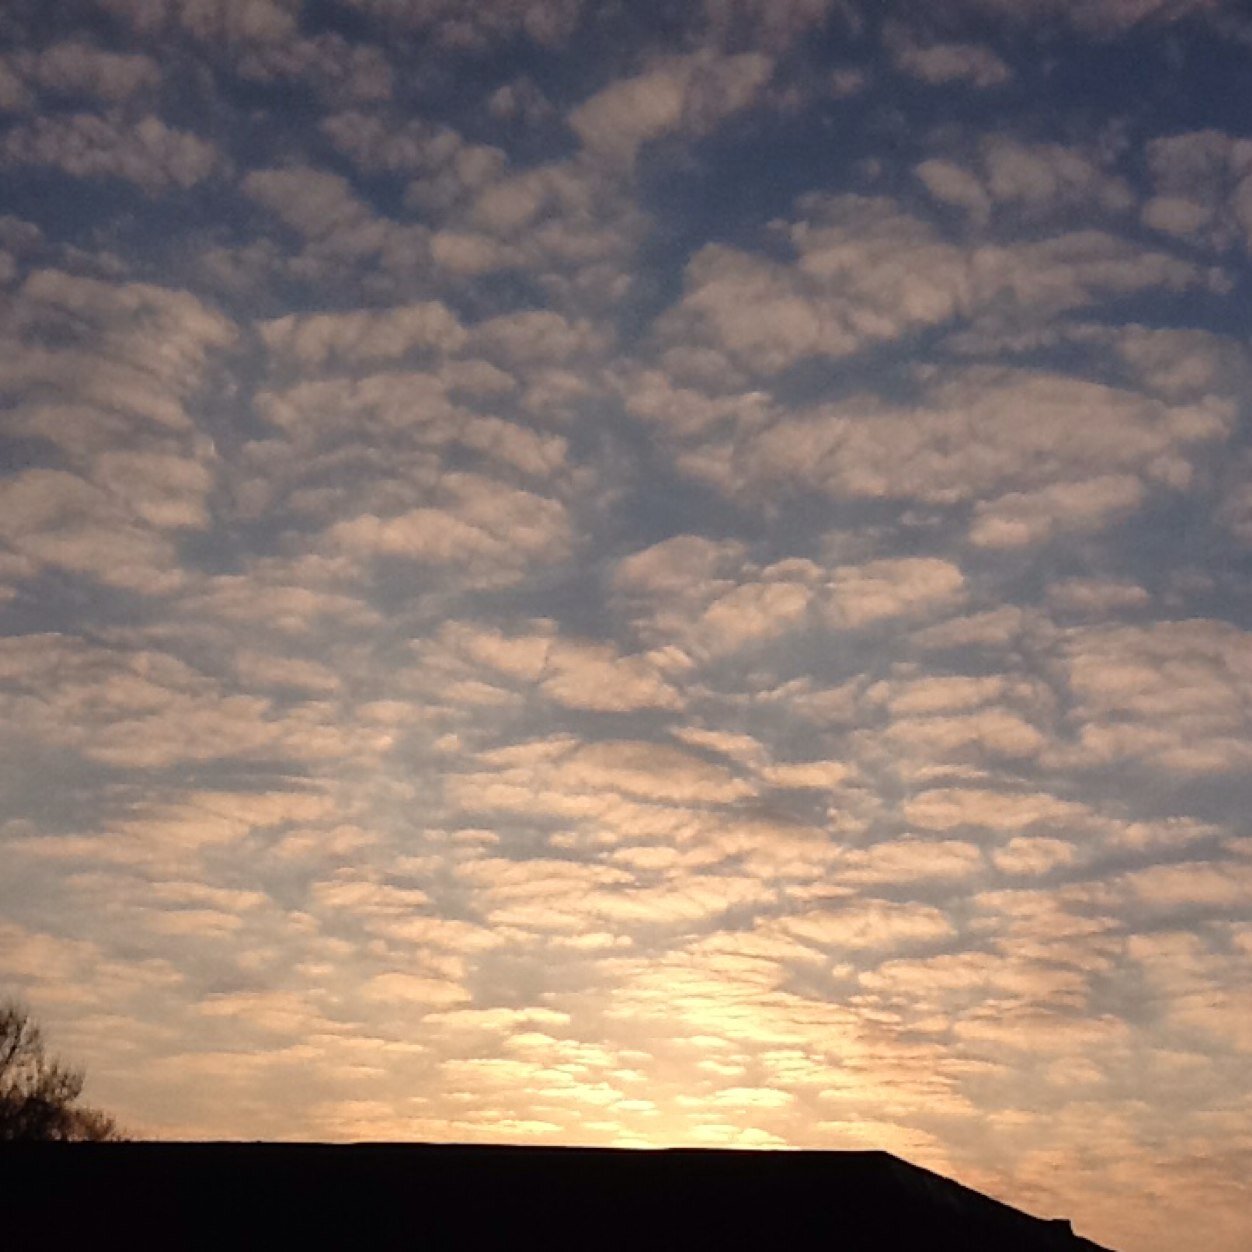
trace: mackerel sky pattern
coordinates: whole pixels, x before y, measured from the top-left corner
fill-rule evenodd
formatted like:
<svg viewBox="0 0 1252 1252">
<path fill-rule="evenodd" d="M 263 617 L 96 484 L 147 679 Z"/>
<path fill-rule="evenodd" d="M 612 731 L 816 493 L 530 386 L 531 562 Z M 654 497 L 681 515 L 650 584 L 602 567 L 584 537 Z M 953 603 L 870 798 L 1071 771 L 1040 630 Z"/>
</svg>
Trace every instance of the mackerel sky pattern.
<svg viewBox="0 0 1252 1252">
<path fill-rule="evenodd" d="M 643 0 L 6 0 L 0 26 L 0 991 L 26 1000 L 58 1050 L 87 1066 L 89 1098 L 148 1136 L 886 1148 L 1128 1252 L 1246 1249 L 1252 1157 L 1252 458 L 1248 436 L 1252 20 L 1222 0 Z"/>
</svg>

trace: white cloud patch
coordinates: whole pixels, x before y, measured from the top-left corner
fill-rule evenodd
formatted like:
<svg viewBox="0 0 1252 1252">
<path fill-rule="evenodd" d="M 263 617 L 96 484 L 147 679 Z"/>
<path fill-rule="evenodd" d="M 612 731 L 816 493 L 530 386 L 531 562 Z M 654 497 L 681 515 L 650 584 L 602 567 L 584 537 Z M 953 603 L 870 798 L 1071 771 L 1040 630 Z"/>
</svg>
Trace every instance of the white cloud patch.
<svg viewBox="0 0 1252 1252">
<path fill-rule="evenodd" d="M 1144 251 L 1115 236 L 1090 228 L 1034 241 L 964 249 L 944 240 L 935 228 L 886 199 L 859 196 L 811 197 L 801 201 L 802 216 L 785 230 L 795 261 L 786 264 L 724 245 L 709 245 L 696 254 L 687 267 L 684 299 L 660 322 L 664 342 L 698 342 L 717 348 L 753 372 L 769 375 L 810 356 L 849 357 L 868 347 L 973 316 L 1037 320 L 1153 288 L 1180 289 L 1207 282 L 1206 274 L 1164 253 Z"/>
<path fill-rule="evenodd" d="M 779 411 L 772 424 L 761 420 L 761 404 L 741 418 L 733 408 L 718 426 L 691 432 L 680 396 L 668 402 L 626 400 L 674 440 L 682 468 L 730 493 L 756 497 L 782 486 L 845 500 L 913 499 L 940 506 L 976 501 L 970 535 L 982 546 L 1022 546 L 1061 532 L 1095 528 L 1134 509 L 1150 484 L 1185 489 L 1191 477 L 1191 457 L 1230 433 L 1233 414 L 1232 402 L 1219 392 L 1194 403 L 1171 404 L 1133 391 L 1054 373 L 975 369 L 935 375 L 914 405 L 894 405 L 866 395 L 804 411 Z"/>
<path fill-rule="evenodd" d="M 1244 633 L 1228 623 L 1199 620 L 1164 622 L 1141 628 L 1111 626 L 1074 630 L 1065 647 L 1064 672 L 1076 702 L 1078 764 L 1130 760 L 1166 770 L 1205 774 L 1241 769 L 1248 756 L 1247 721 L 1242 697 L 1252 676 L 1252 656 Z"/>
<path fill-rule="evenodd" d="M 42 466 L 17 472 L 0 483 L 5 499 L 3 539 L 32 571 L 51 566 L 138 591 L 161 592 L 180 585 L 182 577 L 169 531 L 204 529 L 209 523 L 208 499 L 216 478 L 212 446 L 195 436 L 188 409 L 209 374 L 215 356 L 235 342 L 236 330 L 227 319 L 188 293 L 137 283 L 111 283 L 44 269 L 31 274 L 18 291 L 7 330 L 10 366 L 0 373 L 12 402 L 3 424 L 9 436 L 38 440 L 58 453 L 65 468 Z M 44 337 L 59 330 L 65 346 L 45 346 Z"/>
<path fill-rule="evenodd" d="M 183 29 L 198 39 L 210 42 L 264 43 L 288 38 L 295 32 L 298 0 L 97 0 L 102 7 L 129 23 L 141 34 L 149 34 L 171 26 Z"/>
<path fill-rule="evenodd" d="M 535 634 L 510 634 L 464 625 L 450 625 L 441 634 L 441 640 L 469 664 L 534 687 L 555 702 L 568 708 L 620 712 L 650 708 L 676 708 L 682 702 L 677 690 L 663 676 L 657 665 L 648 656 L 622 656 L 613 646 L 557 636 L 551 623 L 538 623 Z"/>
<path fill-rule="evenodd" d="M 872 900 L 810 913 L 788 919 L 784 926 L 788 933 L 833 955 L 863 949 L 891 949 L 899 947 L 925 946 L 953 938 L 954 930 L 948 918 L 939 909 L 919 904 L 900 904 L 879 900 Z"/>
<path fill-rule="evenodd" d="M 1013 493 L 978 506 L 970 532 L 970 539 L 976 546 L 998 548 L 1018 548 L 1048 539 L 1058 533 L 1099 529 L 1112 518 L 1129 514 L 1142 503 L 1145 488 L 1139 479 L 1128 476 L 1107 476 L 1090 480 L 1054 485 L 1031 493 Z"/>
<path fill-rule="evenodd" d="M 161 536 L 136 523 L 130 508 L 115 498 L 71 474 L 52 470 L 30 470 L 0 483 L 0 540 L 33 571 L 45 566 L 76 572 L 109 584 L 154 593 L 171 590 L 182 581 L 172 547 Z M 202 507 L 193 496 L 187 518 L 193 526 L 202 516 Z M 183 507 L 180 501 L 173 501 L 175 510 Z M 204 480 L 197 483 L 203 496 Z M 189 465 L 194 474 L 200 467 Z"/>
<path fill-rule="evenodd" d="M 10 730 L 32 743 L 62 748 L 107 765 L 137 769 L 160 768 L 174 764 L 271 753 L 298 759 L 327 759 L 349 748 L 350 730 L 336 732 L 309 714 L 329 718 L 331 709 L 316 706 L 286 714 L 266 697 L 236 692 L 167 653 L 107 649 L 59 635 L 28 635 L 5 639 L 0 671 L 6 684 L 4 698 Z"/>
<path fill-rule="evenodd" d="M 1076 853 L 1072 844 L 1063 840 L 1045 837 L 1016 836 L 992 854 L 995 865 L 1002 873 L 1012 876 L 1032 877 L 1072 865 L 1076 859 Z"/>
<path fill-rule="evenodd" d="M 454 165 L 472 179 L 476 167 L 486 174 L 498 172 L 508 162 L 505 153 L 499 149 L 469 145 L 453 129 L 437 126 L 419 118 L 395 122 L 384 114 L 348 110 L 327 116 L 318 128 L 339 151 L 361 170 L 371 173 L 403 173 L 434 172 L 448 165 Z"/>
<path fill-rule="evenodd" d="M 397 27 L 430 33 L 441 42 L 454 47 L 481 48 L 499 40 L 523 35 L 543 46 L 560 45 L 574 32 L 581 17 L 584 0 L 485 0 L 468 13 L 454 0 L 347 0 L 352 7 Z"/>
<path fill-rule="evenodd" d="M 264 83 L 287 81 L 310 85 L 323 96 L 337 103 L 356 105 L 386 101 L 393 95 L 393 70 L 385 51 L 375 45 L 351 43 L 336 33 L 324 33 L 312 37 L 293 40 L 262 41 L 252 44 L 238 63 L 239 72 L 247 78 Z"/>
<path fill-rule="evenodd" d="M 0 64 L 0 84 L 0 102 L 12 110 L 33 105 L 34 93 L 42 91 L 63 96 L 85 96 L 107 102 L 119 102 L 160 83 L 160 71 L 156 62 L 148 56 L 136 53 L 114 53 L 81 41 L 71 40 L 48 46 L 38 52 L 28 51 L 11 54 Z"/>
<path fill-rule="evenodd" d="M 296 366 L 317 369 L 333 361 L 351 366 L 402 359 L 416 350 L 455 351 L 463 345 L 468 334 L 454 314 L 442 303 L 432 301 L 376 312 L 362 310 L 336 314 L 289 315 L 263 323 L 258 330 L 268 350 L 281 362 L 289 360 Z"/>
<path fill-rule="evenodd" d="M 976 845 L 954 840 L 906 839 L 848 852 L 838 863 L 836 873 L 840 882 L 858 885 L 898 885 L 935 880 L 940 881 L 965 880 L 981 872 L 984 857 Z"/>
<path fill-rule="evenodd" d="M 1136 200 L 1126 180 L 1106 170 L 1097 156 L 1080 148 L 1054 144 L 1028 144 L 1005 137 L 992 137 L 981 142 L 976 159 L 966 162 L 934 157 L 920 163 L 915 171 L 935 200 L 965 209 L 976 222 L 986 224 L 994 211 L 1016 212 L 1035 221 L 1087 212 L 1118 213 L 1131 208 Z"/>
<path fill-rule="evenodd" d="M 117 179 L 132 182 L 153 194 L 188 190 L 222 170 L 223 159 L 216 146 L 192 133 L 174 128 L 152 114 L 131 125 L 116 114 L 103 116 L 83 113 L 68 116 L 40 117 L 8 129 L 0 143 L 0 162 L 10 167 L 33 166 L 53 167 L 76 179 Z"/>
<path fill-rule="evenodd" d="M 460 143 L 432 145 L 433 170 L 409 184 L 406 200 L 439 221 L 430 239 L 431 255 L 445 276 L 461 283 L 499 270 L 534 274 L 558 306 L 601 307 L 621 298 L 633 286 L 629 261 L 644 232 L 646 218 L 628 195 L 618 172 L 586 154 L 571 159 L 517 169 L 509 168 L 498 150 Z"/>
<path fill-rule="evenodd" d="M 949 562 L 934 558 L 901 558 L 835 569 L 832 591 L 832 609 L 836 623 L 858 628 L 884 619 L 902 616 L 921 616 L 959 604 L 964 592 L 964 580 L 959 568 Z"/>
<path fill-rule="evenodd" d="M 673 643 L 701 657 L 718 656 L 761 644 L 808 625 L 810 610 L 820 602 L 822 570 L 811 562 L 800 560 L 778 562 L 763 568 L 751 564 L 740 544 L 710 541 L 697 536 L 677 536 L 623 559 L 614 573 L 613 586 L 642 637 L 653 643 Z"/>
<path fill-rule="evenodd" d="M 972 43 L 942 42 L 919 44 L 906 36 L 893 40 L 892 55 L 897 69 L 932 86 L 960 83 L 981 89 L 999 86 L 1011 80 L 1012 72 L 1004 60 L 989 47 Z"/>
<path fill-rule="evenodd" d="M 1148 144 L 1147 157 L 1157 193 L 1143 206 L 1143 223 L 1162 233 L 1226 249 L 1237 242 L 1252 250 L 1252 140 L 1212 130 L 1159 137 Z"/>
<path fill-rule="evenodd" d="M 630 167 L 642 145 L 674 131 L 697 137 L 710 132 L 725 118 L 751 105 L 773 71 L 772 59 L 756 52 L 723 57 L 698 53 L 686 56 L 663 59 L 637 76 L 614 83 L 579 106 L 569 116 L 569 124 L 588 150 L 604 160 Z"/>
<path fill-rule="evenodd" d="M 512 581 L 531 560 L 558 560 L 567 554 L 574 540 L 566 511 L 559 501 L 468 474 L 446 474 L 434 502 L 386 517 L 368 513 L 334 523 L 325 534 L 328 550 L 356 556 L 390 556 L 430 565 L 468 565 L 497 573 Z"/>
</svg>

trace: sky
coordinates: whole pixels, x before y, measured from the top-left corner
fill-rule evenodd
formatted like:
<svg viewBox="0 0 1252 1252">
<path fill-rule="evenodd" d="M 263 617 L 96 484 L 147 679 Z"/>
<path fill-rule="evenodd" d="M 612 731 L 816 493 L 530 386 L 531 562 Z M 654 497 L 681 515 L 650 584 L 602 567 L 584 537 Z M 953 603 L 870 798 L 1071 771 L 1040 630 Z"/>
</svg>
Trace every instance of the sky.
<svg viewBox="0 0 1252 1252">
<path fill-rule="evenodd" d="M 886 1149 L 1128 1252 L 1247 1248 L 1252 1133 L 1252 447 L 1248 444 L 1252 19 L 1222 0 L 643 0 L 6 0 L 0 26 L 0 990 L 28 1003 L 55 1049 L 87 1068 L 87 1096 L 142 1136 Z"/>
</svg>

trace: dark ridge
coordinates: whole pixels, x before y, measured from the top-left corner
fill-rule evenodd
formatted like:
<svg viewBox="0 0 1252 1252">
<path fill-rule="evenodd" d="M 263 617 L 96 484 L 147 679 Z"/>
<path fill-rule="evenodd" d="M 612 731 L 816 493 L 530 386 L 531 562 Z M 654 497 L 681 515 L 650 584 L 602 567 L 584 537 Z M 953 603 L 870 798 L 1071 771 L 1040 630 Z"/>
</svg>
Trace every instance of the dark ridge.
<svg viewBox="0 0 1252 1252">
<path fill-rule="evenodd" d="M 652 1151 L 562 1148 L 386 1145 L 120 1143 L 7 1145 L 0 1147 L 0 1225 L 8 1248 L 80 1248 L 107 1236 L 128 1249 L 328 1247 L 351 1249 L 406 1248 L 621 1247 L 655 1249 L 913 1249 L 942 1252 L 1108 1252 L 1073 1233 L 1067 1221 L 1038 1219 L 884 1152 L 772 1152 L 676 1149 Z"/>
</svg>

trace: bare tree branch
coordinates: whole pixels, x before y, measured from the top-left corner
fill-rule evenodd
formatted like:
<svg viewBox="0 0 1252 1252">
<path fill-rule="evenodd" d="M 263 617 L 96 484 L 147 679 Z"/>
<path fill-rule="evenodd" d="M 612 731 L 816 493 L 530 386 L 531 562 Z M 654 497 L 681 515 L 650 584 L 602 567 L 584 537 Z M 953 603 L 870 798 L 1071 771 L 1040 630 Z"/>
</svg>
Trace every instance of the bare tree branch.
<svg viewBox="0 0 1252 1252">
<path fill-rule="evenodd" d="M 41 1030 L 25 1009 L 14 1001 L 0 1003 L 0 1141 L 94 1141 L 121 1138 L 113 1119 L 95 1109 L 77 1105 L 85 1081 L 81 1070 L 69 1067 L 46 1053 Z"/>
</svg>

